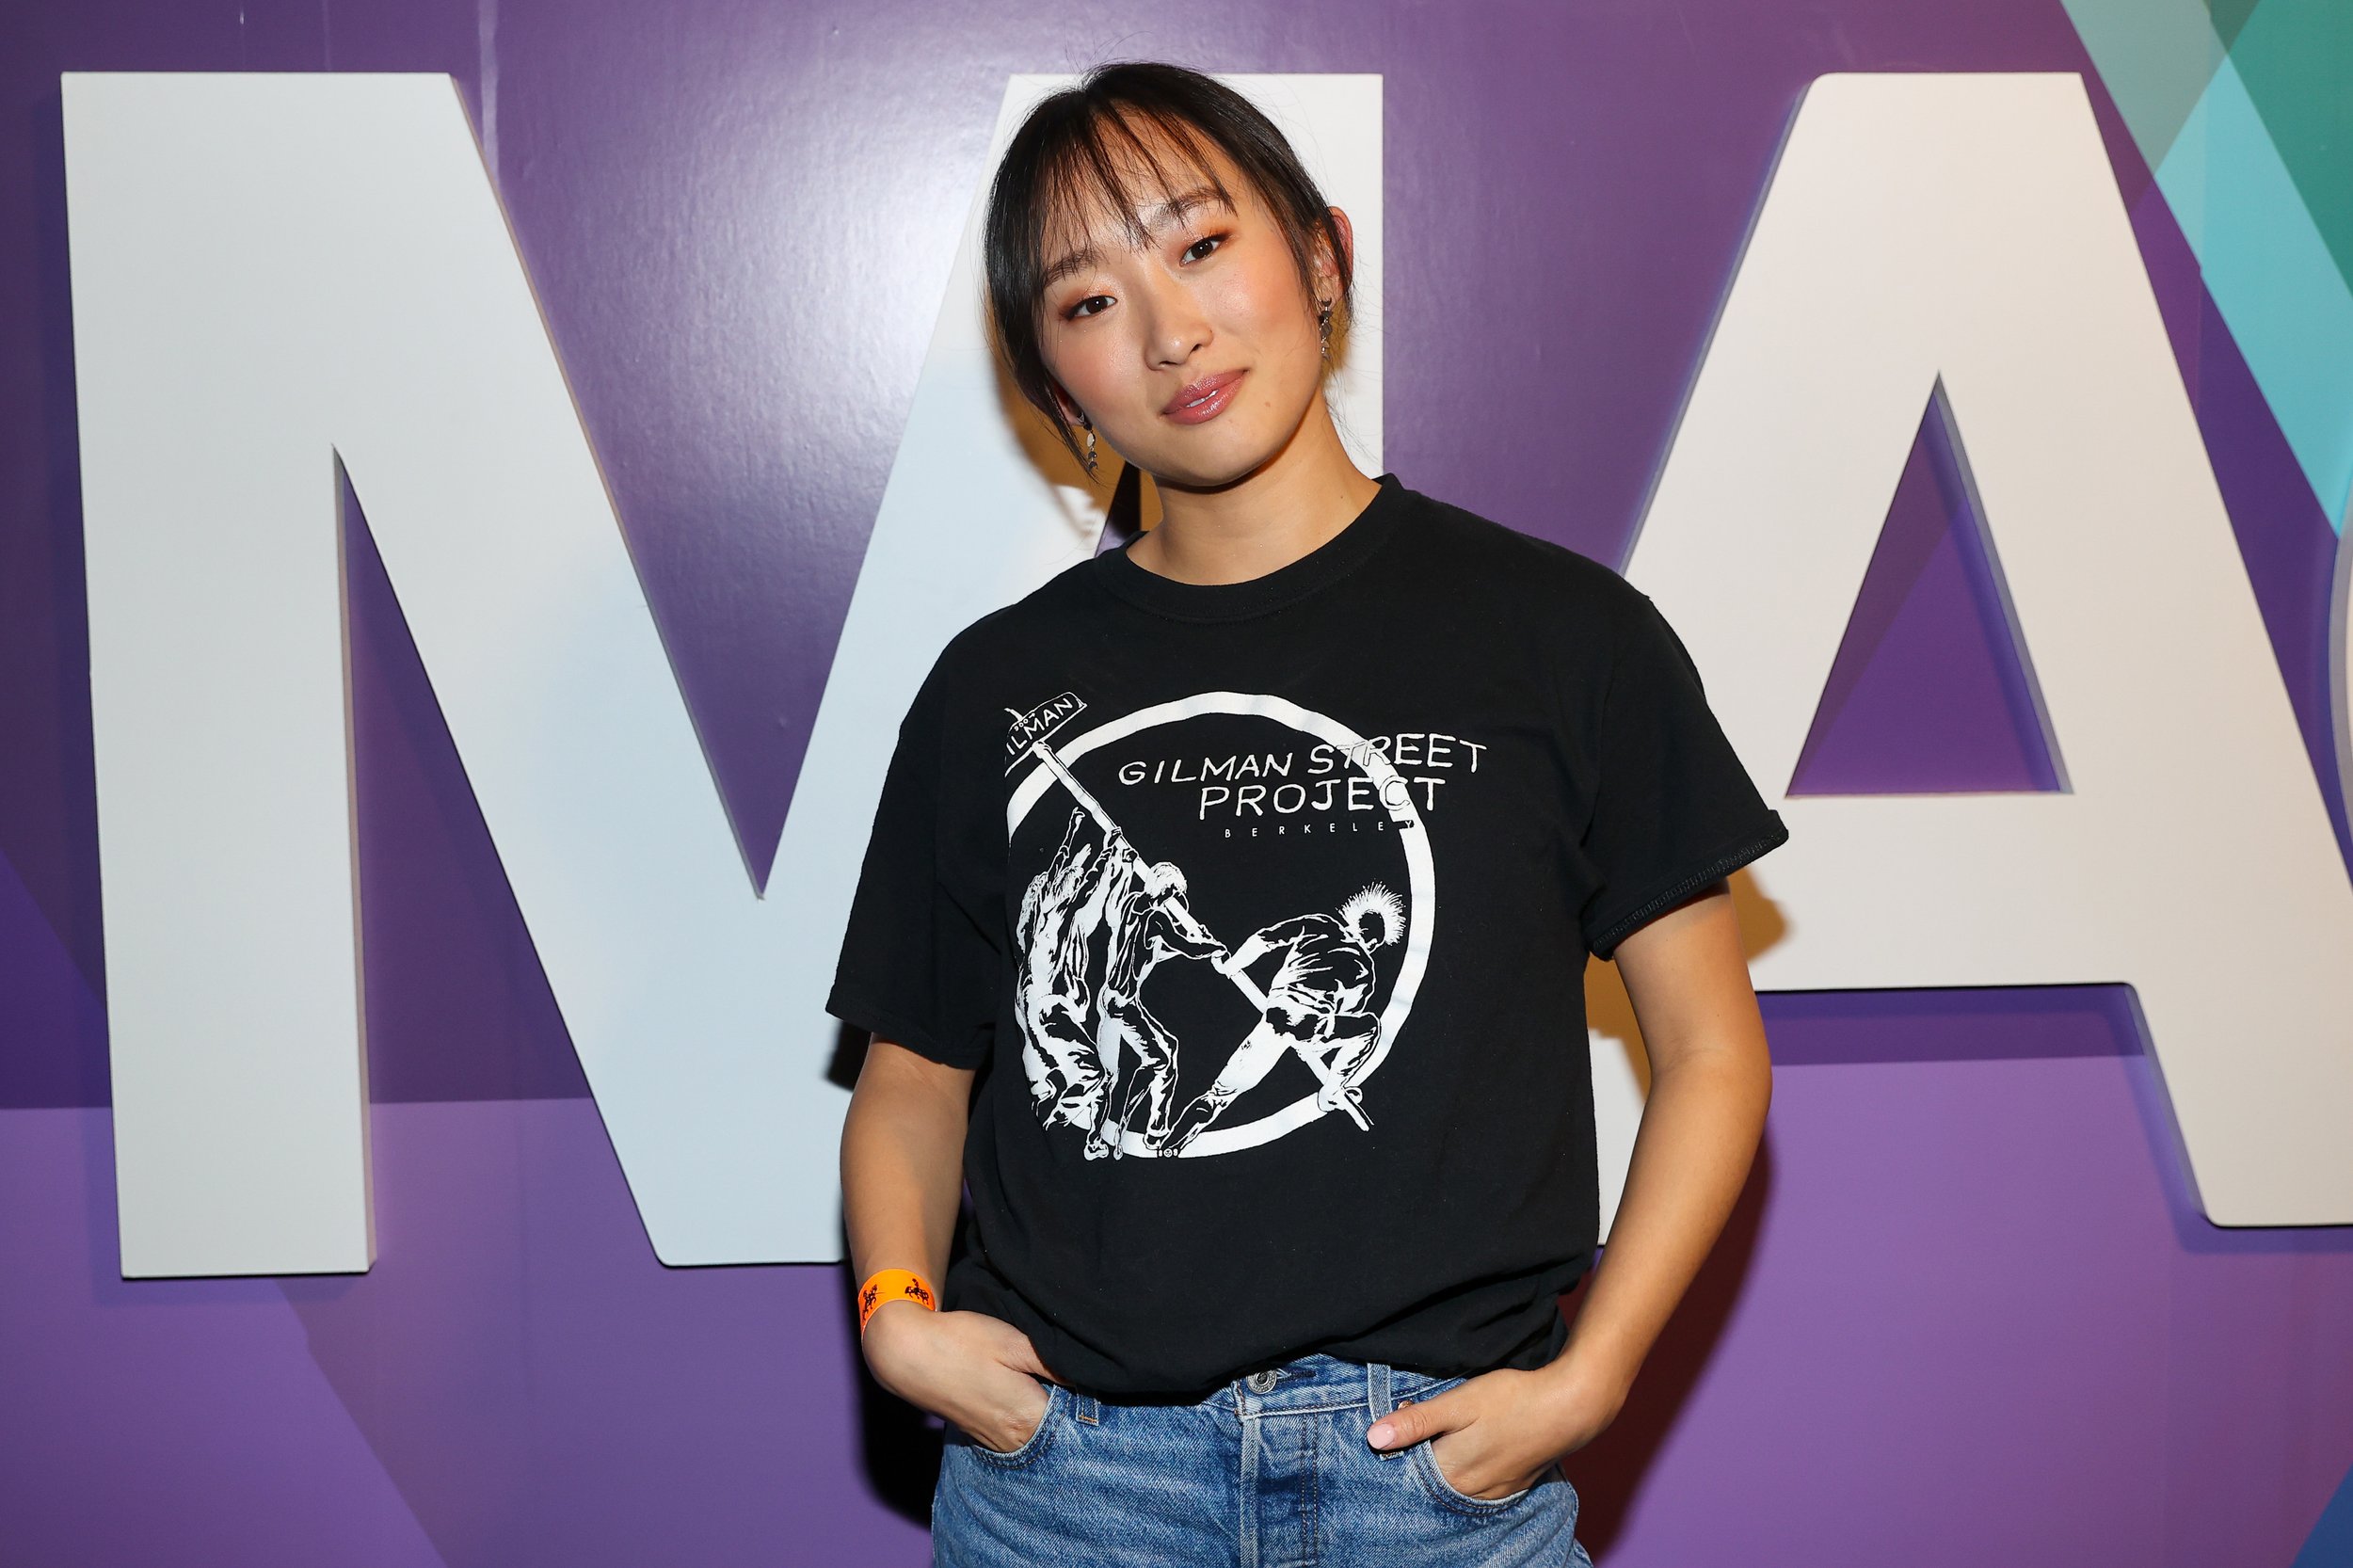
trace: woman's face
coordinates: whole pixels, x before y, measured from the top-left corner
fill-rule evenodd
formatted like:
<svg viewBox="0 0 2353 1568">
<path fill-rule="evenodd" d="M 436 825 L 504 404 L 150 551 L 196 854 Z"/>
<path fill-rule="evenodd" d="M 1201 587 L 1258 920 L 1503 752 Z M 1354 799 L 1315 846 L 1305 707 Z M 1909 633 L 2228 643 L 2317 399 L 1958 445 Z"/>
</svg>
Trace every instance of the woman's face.
<svg viewBox="0 0 2353 1568">
<path fill-rule="evenodd" d="M 1282 450 L 1321 394 L 1323 363 L 1315 299 L 1305 292 L 1282 229 L 1241 171 L 1211 146 L 1204 153 L 1241 208 L 1230 209 L 1206 184 L 1175 178 L 1178 200 L 1169 204 L 1150 179 L 1136 181 L 1147 243 L 1136 249 L 1119 223 L 1101 212 L 1074 215 L 1048 232 L 1044 251 L 1050 273 L 1038 311 L 1041 348 L 1047 367 L 1073 404 L 1092 419 L 1100 441 L 1163 482 L 1208 488 L 1241 478 Z M 1176 170 L 1187 168 L 1181 154 L 1162 142 L 1155 151 Z M 1321 286 L 1328 296 L 1335 285 L 1325 271 Z"/>
</svg>

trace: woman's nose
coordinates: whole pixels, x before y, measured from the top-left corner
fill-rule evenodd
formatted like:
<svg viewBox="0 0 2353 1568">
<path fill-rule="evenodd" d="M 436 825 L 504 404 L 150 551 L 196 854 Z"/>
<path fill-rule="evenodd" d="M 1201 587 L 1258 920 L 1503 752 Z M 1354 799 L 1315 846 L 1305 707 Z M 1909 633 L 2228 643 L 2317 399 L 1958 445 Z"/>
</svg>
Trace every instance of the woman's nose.
<svg viewBox="0 0 2353 1568">
<path fill-rule="evenodd" d="M 1169 283 L 1151 293 L 1145 304 L 1146 327 L 1144 342 L 1147 357 L 1154 364 L 1172 365 L 1183 363 L 1210 340 L 1213 332 L 1189 290 Z"/>
</svg>

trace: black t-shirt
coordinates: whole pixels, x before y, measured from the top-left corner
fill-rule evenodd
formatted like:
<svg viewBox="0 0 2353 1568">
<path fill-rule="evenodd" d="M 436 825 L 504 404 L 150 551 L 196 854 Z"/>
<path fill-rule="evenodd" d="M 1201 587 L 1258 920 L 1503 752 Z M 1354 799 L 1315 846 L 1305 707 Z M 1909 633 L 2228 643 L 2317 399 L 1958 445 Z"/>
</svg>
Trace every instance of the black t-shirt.
<svg viewBox="0 0 2353 1568">
<path fill-rule="evenodd" d="M 1026 1332 L 1057 1376 L 1096 1394 L 1185 1396 L 1310 1351 L 1444 1375 L 1548 1363 L 1567 1337 L 1557 1302 L 1592 1262 L 1600 1209 L 1582 970 L 1648 919 L 1786 840 L 1709 712 L 1690 656 L 1649 599 L 1603 564 L 1410 490 L 1385 473 L 1378 495 L 1339 535 L 1276 571 L 1236 584 L 1183 584 L 1107 551 L 955 635 L 905 713 L 875 817 L 827 1011 L 941 1063 L 981 1069 L 964 1160 L 972 1209 L 944 1304 L 999 1315 Z"/>
</svg>

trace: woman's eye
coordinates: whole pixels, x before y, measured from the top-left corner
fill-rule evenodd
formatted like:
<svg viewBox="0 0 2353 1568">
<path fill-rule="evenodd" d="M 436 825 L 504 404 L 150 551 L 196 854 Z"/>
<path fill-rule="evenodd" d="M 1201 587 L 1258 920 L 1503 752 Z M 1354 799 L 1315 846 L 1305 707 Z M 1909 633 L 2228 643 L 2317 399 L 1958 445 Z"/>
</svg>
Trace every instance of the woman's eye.
<svg viewBox="0 0 2353 1568">
<path fill-rule="evenodd" d="M 1203 236 L 1186 248 L 1184 255 L 1188 260 L 1198 259 L 1196 252 L 1206 255 L 1209 252 L 1204 250 L 1204 247 L 1215 248 L 1221 246 L 1228 236 L 1223 233 Z"/>
<path fill-rule="evenodd" d="M 1110 302 L 1109 296 L 1097 295 L 1083 298 L 1076 302 L 1064 312 L 1066 319 L 1077 319 L 1100 312 L 1086 308 L 1099 301 L 1107 307 Z"/>
</svg>

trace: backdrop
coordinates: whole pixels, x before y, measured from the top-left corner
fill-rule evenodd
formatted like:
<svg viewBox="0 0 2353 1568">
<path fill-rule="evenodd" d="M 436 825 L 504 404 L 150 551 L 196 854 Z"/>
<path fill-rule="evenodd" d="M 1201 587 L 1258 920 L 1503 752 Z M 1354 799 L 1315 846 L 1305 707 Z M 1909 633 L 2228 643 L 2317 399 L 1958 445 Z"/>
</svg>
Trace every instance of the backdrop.
<svg viewBox="0 0 2353 1568">
<path fill-rule="evenodd" d="M 668 1268 L 655 1256 L 360 506 L 344 512 L 376 1260 L 367 1273 L 125 1280 L 118 1246 L 60 72 L 446 72 L 457 82 L 744 858 L 762 866 L 782 830 L 1010 77 L 1134 55 L 1230 72 L 1378 74 L 1383 131 L 1383 462 L 1412 486 L 1618 564 L 1629 549 L 1800 97 L 1825 72 L 2076 72 L 2083 77 L 2316 780 L 2338 800 L 2329 716 L 2329 594 L 2353 450 L 2353 14 L 2329 0 L 2019 0 L 1532 6 L 1027 6 L 80 5 L 15 0 L 0 66 L 14 129 L 0 139 L 0 1563 L 920 1563 L 936 1437 L 862 1378 L 839 1267 Z M 1765 1149 L 1732 1226 L 1613 1429 L 1569 1463 L 1602 1563 L 2353 1562 L 2353 1240 L 2343 1227 L 2217 1229 L 2202 1217 L 2125 986 L 1769 993 L 1764 1004 L 1779 1074 Z M 1817 792 L 2018 790 L 2046 785 L 1934 424 L 1901 482 L 1797 783 Z"/>
</svg>

